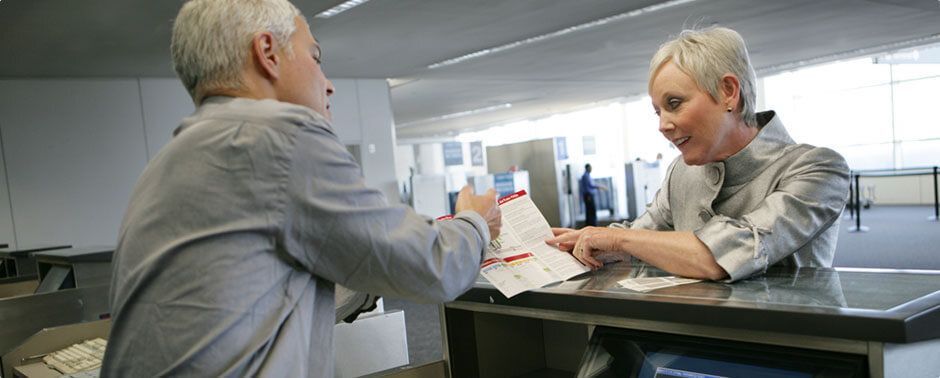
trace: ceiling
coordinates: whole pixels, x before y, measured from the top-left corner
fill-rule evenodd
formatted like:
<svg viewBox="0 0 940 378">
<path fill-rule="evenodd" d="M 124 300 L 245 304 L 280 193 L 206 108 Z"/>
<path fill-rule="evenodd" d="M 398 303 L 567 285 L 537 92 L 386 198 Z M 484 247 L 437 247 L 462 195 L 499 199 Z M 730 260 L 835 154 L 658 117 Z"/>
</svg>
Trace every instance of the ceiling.
<svg viewBox="0 0 940 378">
<path fill-rule="evenodd" d="M 755 69 L 767 73 L 815 62 L 879 52 L 913 44 L 940 41 L 940 2 L 934 0 L 685 0 L 664 9 L 650 10 L 667 1 L 583 0 L 374 0 L 329 19 L 311 19 L 312 30 L 323 46 L 326 73 L 333 78 L 391 78 L 391 98 L 399 139 L 438 136 L 564 111 L 615 98 L 645 94 L 649 59 L 661 42 L 688 26 L 719 24 L 738 30 L 747 41 Z M 183 0 L 0 0 L 0 77 L 173 77 L 168 51 L 171 23 Z M 427 68 L 434 63 L 636 10 L 644 10 L 637 16 L 624 15 L 613 21 L 435 69 Z M 292 0 L 308 17 L 337 4 L 341 0 Z"/>
</svg>

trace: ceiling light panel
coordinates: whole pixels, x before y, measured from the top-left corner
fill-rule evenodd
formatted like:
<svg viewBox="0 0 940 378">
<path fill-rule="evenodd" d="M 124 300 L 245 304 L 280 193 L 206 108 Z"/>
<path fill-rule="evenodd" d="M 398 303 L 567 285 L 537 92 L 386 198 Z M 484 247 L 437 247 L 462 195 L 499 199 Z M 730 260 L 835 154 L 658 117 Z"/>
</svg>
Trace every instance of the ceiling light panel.
<svg viewBox="0 0 940 378">
<path fill-rule="evenodd" d="M 350 0 L 344 2 L 329 9 L 319 13 L 314 16 L 317 18 L 330 18 L 355 7 L 364 4 L 370 0 Z"/>
<path fill-rule="evenodd" d="M 435 69 L 460 63 L 465 61 L 535 43 L 559 37 L 631 18 L 694 2 L 699 0 L 672 0 L 661 3 L 652 5 L 631 11 L 603 18 L 569 27 L 556 31 L 494 47 L 480 50 L 454 58 L 435 63 L 426 67 L 429 69 Z"/>
</svg>

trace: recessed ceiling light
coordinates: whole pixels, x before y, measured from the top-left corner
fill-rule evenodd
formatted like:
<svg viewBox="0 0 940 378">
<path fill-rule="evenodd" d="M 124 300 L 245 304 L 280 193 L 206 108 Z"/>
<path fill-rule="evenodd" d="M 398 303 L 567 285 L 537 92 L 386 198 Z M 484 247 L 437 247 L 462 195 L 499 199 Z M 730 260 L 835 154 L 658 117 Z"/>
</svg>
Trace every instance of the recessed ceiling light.
<svg viewBox="0 0 940 378">
<path fill-rule="evenodd" d="M 585 23 L 569 27 L 553 32 L 521 40 L 498 46 L 477 51 L 454 58 L 435 63 L 426 67 L 429 69 L 435 69 L 459 63 L 491 54 L 550 39 L 604 25 L 610 23 L 619 21 L 693 2 L 698 0 L 672 0 L 661 3 L 652 5 L 631 11 L 599 19 Z"/>
<path fill-rule="evenodd" d="M 314 16 L 317 18 L 329 18 L 339 14 L 345 11 L 365 3 L 370 0 L 349 0 L 317 14 Z"/>
</svg>

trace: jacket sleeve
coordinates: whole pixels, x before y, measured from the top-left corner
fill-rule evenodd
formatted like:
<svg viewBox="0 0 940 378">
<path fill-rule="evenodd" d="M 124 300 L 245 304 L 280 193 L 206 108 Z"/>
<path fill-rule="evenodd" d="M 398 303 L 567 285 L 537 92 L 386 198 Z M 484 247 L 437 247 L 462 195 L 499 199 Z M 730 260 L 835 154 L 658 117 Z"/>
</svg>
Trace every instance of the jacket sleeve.
<svg viewBox="0 0 940 378">
<path fill-rule="evenodd" d="M 298 134 L 290 164 L 290 177 L 283 219 L 281 249 L 304 268 L 317 276 L 357 291 L 402 298 L 420 302 L 438 302 L 452 300 L 469 288 L 478 276 L 483 251 L 489 240 L 489 229 L 482 217 L 471 211 L 461 212 L 451 221 L 436 221 L 417 214 L 409 207 L 402 205 L 389 205 L 380 191 L 365 186 L 359 167 L 335 135 L 321 128 L 304 128 Z"/>
<path fill-rule="evenodd" d="M 729 273 L 730 281 L 735 281 L 765 270 L 770 266 L 797 251 L 838 220 L 847 200 L 849 178 L 847 165 L 841 155 L 828 148 L 813 148 L 796 159 L 781 178 L 775 190 L 766 197 L 757 208 L 738 219 L 720 215 L 714 216 L 701 228 L 693 232 L 711 251 L 719 265 Z"/>
</svg>

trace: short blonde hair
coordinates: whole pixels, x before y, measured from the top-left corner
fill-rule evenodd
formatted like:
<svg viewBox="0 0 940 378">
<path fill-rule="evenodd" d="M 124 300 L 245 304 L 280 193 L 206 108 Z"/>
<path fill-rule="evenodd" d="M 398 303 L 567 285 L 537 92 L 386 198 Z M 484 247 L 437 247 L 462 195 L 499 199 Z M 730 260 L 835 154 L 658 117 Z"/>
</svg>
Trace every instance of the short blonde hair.
<svg viewBox="0 0 940 378">
<path fill-rule="evenodd" d="M 258 32 L 271 32 L 277 42 L 287 53 L 291 53 L 290 38 L 296 28 L 295 17 L 301 15 L 300 11 L 287 0 L 192 0 L 183 5 L 174 23 L 171 44 L 171 52 L 174 69 L 196 104 L 200 103 L 207 91 L 221 89 L 241 89 L 244 85 L 241 72 L 248 59 L 252 39 Z"/>
<path fill-rule="evenodd" d="M 722 76 L 728 73 L 735 75 L 740 83 L 740 97 L 739 104 L 744 122 L 750 126 L 756 126 L 756 76 L 750 61 L 745 42 L 741 36 L 733 30 L 722 27 L 711 27 L 700 30 L 683 30 L 676 38 L 662 44 L 651 60 L 650 67 L 650 86 L 656 71 L 668 61 L 673 62 L 679 69 L 692 77 L 700 87 L 708 93 L 717 102 L 720 98 L 720 84 Z"/>
</svg>

